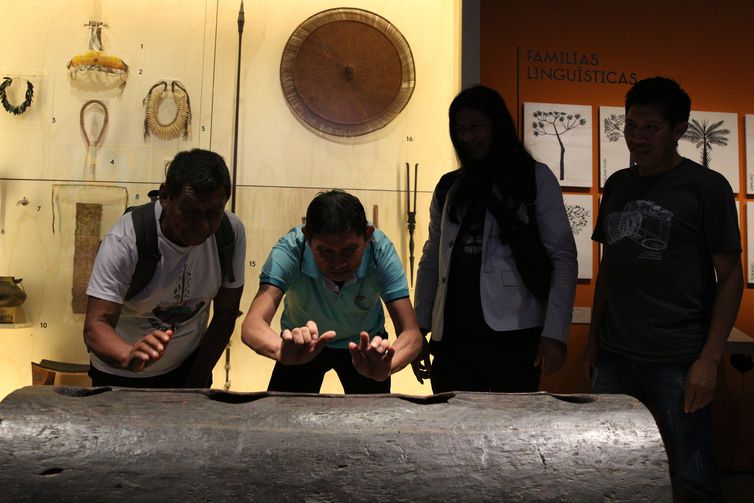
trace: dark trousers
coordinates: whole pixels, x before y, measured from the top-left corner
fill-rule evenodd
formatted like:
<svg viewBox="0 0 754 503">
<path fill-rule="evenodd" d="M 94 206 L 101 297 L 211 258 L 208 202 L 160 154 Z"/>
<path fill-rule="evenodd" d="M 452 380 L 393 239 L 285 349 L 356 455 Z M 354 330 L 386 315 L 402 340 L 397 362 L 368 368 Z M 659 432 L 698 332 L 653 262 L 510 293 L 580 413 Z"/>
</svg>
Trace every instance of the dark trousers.
<svg viewBox="0 0 754 503">
<path fill-rule="evenodd" d="M 383 382 L 379 382 L 363 376 L 357 372 L 352 363 L 350 352 L 346 349 L 324 348 L 321 353 L 310 362 L 299 365 L 283 365 L 276 362 L 268 387 L 268 391 L 296 392 L 305 393 L 319 393 L 325 373 L 334 369 L 338 376 L 346 394 L 377 394 L 390 392 L 390 378 Z"/>
<path fill-rule="evenodd" d="M 105 386 L 139 388 L 183 388 L 189 373 L 198 354 L 198 349 L 184 361 L 181 365 L 169 372 L 158 376 L 141 378 L 131 377 L 124 377 L 103 372 L 91 365 L 88 374 L 92 380 L 92 386 Z M 210 371 L 207 382 L 207 388 L 211 387 L 212 381 L 212 375 Z"/>
<path fill-rule="evenodd" d="M 650 364 L 636 361 L 601 349 L 593 385 L 593 393 L 615 393 L 631 395 L 641 401 L 654 416 L 666 446 L 672 468 L 675 472 L 685 502 L 711 502 L 724 501 L 712 450 L 712 434 L 710 405 L 691 413 L 684 413 L 684 388 L 686 376 L 691 363 Z"/>
<path fill-rule="evenodd" d="M 434 357 L 431 369 L 431 385 L 434 393 L 451 391 L 514 392 L 533 392 L 538 390 L 541 371 L 534 363 L 542 331 L 542 326 L 514 331 L 498 332 L 488 330 L 468 329 L 461 333 L 454 331 L 443 333 L 443 338 L 440 342 L 431 341 L 430 348 Z"/>
</svg>

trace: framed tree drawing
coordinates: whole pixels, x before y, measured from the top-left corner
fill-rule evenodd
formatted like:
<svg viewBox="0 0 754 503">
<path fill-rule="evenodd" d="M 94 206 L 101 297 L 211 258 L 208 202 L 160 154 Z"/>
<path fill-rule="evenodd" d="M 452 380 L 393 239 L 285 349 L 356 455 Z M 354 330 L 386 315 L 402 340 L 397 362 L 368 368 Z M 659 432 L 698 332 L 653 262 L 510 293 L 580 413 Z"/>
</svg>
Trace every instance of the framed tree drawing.
<svg viewBox="0 0 754 503">
<path fill-rule="evenodd" d="M 745 141 L 746 163 L 746 193 L 750 195 L 754 193 L 754 114 L 747 114 L 745 117 Z"/>
<path fill-rule="evenodd" d="M 591 195 L 586 195 L 564 194 L 563 197 L 566 210 L 570 225 L 576 242 L 578 257 L 578 279 L 591 279 L 593 276 L 593 249 L 591 237 L 593 228 L 593 204 Z"/>
<path fill-rule="evenodd" d="M 599 173 L 600 177 L 600 188 L 603 188 L 608 177 L 618 170 L 629 167 L 630 163 L 630 154 L 626 145 L 623 131 L 625 123 L 625 107 L 604 106 L 599 107 L 599 141 L 600 153 L 599 157 L 600 161 Z"/>
<path fill-rule="evenodd" d="M 678 143 L 678 151 L 681 155 L 709 168 L 719 172 L 727 179 L 734 193 L 738 193 L 740 189 L 739 169 L 738 134 L 738 118 L 736 113 L 702 112 L 692 110 L 689 121 L 689 126 L 686 132 Z"/>
<path fill-rule="evenodd" d="M 592 115 L 591 106 L 541 103 L 524 103 L 524 143 L 535 159 L 548 165 L 560 182 L 561 186 L 578 187 L 592 187 Z"/>
</svg>

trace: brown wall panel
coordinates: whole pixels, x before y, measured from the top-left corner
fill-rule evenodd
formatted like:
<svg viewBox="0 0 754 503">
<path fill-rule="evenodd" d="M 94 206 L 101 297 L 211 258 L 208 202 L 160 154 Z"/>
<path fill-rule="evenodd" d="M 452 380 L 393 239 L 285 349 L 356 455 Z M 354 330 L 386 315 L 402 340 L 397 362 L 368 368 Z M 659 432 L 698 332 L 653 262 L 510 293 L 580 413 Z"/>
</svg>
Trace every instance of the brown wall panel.
<svg viewBox="0 0 754 503">
<path fill-rule="evenodd" d="M 642 0 L 626 3 L 605 2 L 597 0 L 527 2 L 515 1 L 481 0 L 480 67 L 481 83 L 499 89 L 517 119 L 525 101 L 590 105 L 596 121 L 600 106 L 622 106 L 625 94 L 633 80 L 658 75 L 668 76 L 679 81 L 691 96 L 693 110 L 737 113 L 739 118 L 739 161 L 740 187 L 734 187 L 739 202 L 754 204 L 754 196 L 746 196 L 745 175 L 744 114 L 754 113 L 754 60 L 754 31 L 750 29 L 754 18 L 754 3 L 729 0 L 713 2 L 671 0 L 663 2 Z M 742 374 L 732 368 L 726 360 L 722 368 L 715 411 L 718 449 L 721 459 L 721 468 L 754 469 L 751 453 L 740 452 L 741 448 L 725 431 L 741 435 L 741 426 L 751 432 L 754 413 L 746 404 L 754 403 L 754 371 Z M 567 367 L 554 376 L 543 379 L 543 389 L 563 392 L 584 392 L 589 388 L 580 366 L 588 325 L 573 325 Z M 748 334 L 754 334 L 754 289 L 748 284 L 735 326 Z M 599 199 L 599 130 L 593 128 L 593 185 L 587 192 L 593 195 L 596 211 Z M 576 306 L 591 306 L 595 280 L 580 281 L 576 296 Z M 549 68 L 553 76 L 543 79 L 537 68 Z M 596 277 L 599 251 L 595 244 L 593 268 Z M 746 248 L 746 231 L 742 227 L 742 239 Z M 583 76 L 591 72 L 590 82 Z M 741 213 L 745 213 L 745 204 L 741 204 Z M 621 73 L 627 80 L 620 83 Z M 558 81 L 556 73 L 564 77 Z"/>
</svg>

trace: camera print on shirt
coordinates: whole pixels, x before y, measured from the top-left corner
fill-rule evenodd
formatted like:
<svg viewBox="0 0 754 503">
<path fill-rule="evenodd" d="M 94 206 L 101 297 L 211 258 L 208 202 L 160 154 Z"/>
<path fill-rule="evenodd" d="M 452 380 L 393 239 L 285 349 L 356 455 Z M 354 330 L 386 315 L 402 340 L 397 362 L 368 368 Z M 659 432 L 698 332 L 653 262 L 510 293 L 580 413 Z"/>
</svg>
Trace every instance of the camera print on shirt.
<svg viewBox="0 0 754 503">
<path fill-rule="evenodd" d="M 173 300 L 171 304 L 162 303 L 152 310 L 153 317 L 148 318 L 150 325 L 155 329 L 164 331 L 169 329 L 173 330 L 173 339 L 181 337 L 180 331 L 181 325 L 194 317 L 202 308 L 205 304 L 204 299 L 191 299 L 192 276 L 191 272 L 187 271 L 185 264 L 183 274 L 178 277 L 174 286 L 173 293 Z"/>
<path fill-rule="evenodd" d="M 663 208 L 654 202 L 646 200 L 636 200 L 627 203 L 622 212 L 615 212 L 608 215 L 605 221 L 605 228 L 608 244 L 614 244 L 627 237 L 645 249 L 637 257 L 652 260 L 662 260 L 663 256 L 662 251 L 667 248 L 670 240 L 670 231 L 673 218 L 673 213 Z"/>
</svg>

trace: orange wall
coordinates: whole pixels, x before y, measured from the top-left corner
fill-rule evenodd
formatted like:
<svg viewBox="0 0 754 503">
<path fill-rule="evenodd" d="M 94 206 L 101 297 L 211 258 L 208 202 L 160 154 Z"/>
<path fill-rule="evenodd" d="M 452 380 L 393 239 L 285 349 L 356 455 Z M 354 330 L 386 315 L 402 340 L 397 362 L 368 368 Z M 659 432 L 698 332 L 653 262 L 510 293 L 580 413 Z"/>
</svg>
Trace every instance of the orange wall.
<svg viewBox="0 0 754 503">
<path fill-rule="evenodd" d="M 608 84 L 528 79 L 527 74 L 527 51 L 597 54 L 598 62 L 596 66 L 584 65 L 581 70 L 598 69 L 628 74 L 635 72 L 639 79 L 656 75 L 664 75 L 679 81 L 692 98 L 692 110 L 738 113 L 739 119 L 740 185 L 737 189 L 743 225 L 746 213 L 744 203 L 754 204 L 754 197 L 745 195 L 744 115 L 754 112 L 754 2 L 731 0 L 705 1 L 685 0 L 614 2 L 591 0 L 525 2 L 521 0 L 481 0 L 480 48 L 480 67 L 481 83 L 500 90 L 516 117 L 525 101 L 592 105 L 594 119 L 598 117 L 599 105 L 621 106 L 630 84 Z M 568 365 L 562 372 L 543 380 L 543 388 L 553 391 L 572 392 L 588 391 L 588 384 L 579 366 L 587 330 L 587 325 L 575 325 L 572 329 Z M 748 284 L 735 326 L 754 336 L 754 289 Z M 591 190 L 596 211 L 599 193 L 598 128 L 593 128 L 593 184 Z M 594 280 L 579 283 L 576 298 L 576 306 L 591 306 Z M 753 371 L 741 377 L 726 364 L 721 372 L 729 374 L 728 385 L 734 379 L 753 381 Z M 594 246 L 594 277 L 598 266 L 598 248 Z M 583 193 L 584 189 L 571 190 L 565 187 L 564 192 Z M 745 225 L 741 230 L 745 248 Z M 577 66 L 566 64 L 557 66 L 573 68 Z M 517 69 L 517 47 L 520 55 Z"/>
<path fill-rule="evenodd" d="M 516 109 L 516 50 L 520 48 L 519 106 L 525 101 L 592 105 L 595 119 L 601 105 L 622 106 L 629 84 L 603 84 L 527 79 L 527 50 L 541 51 L 598 54 L 599 64 L 582 68 L 637 74 L 638 79 L 661 74 L 676 79 L 691 96 L 693 110 L 739 113 L 740 187 L 735 188 L 739 202 L 746 203 L 745 184 L 744 114 L 754 112 L 754 3 L 729 0 L 711 2 L 667 0 L 662 2 L 642 0 L 617 4 L 596 0 L 525 2 L 481 0 L 481 43 L 480 60 L 481 82 L 499 90 L 516 117 L 522 109 Z M 736 326 L 748 333 L 754 334 L 754 316 L 749 315 L 754 307 L 754 292 L 747 288 Z M 593 185 L 591 190 L 596 204 L 599 193 L 598 129 L 593 129 Z M 594 286 L 591 282 L 577 290 L 577 305 L 589 305 Z M 741 214 L 745 216 L 745 205 L 741 204 Z M 595 275 L 598 254 L 595 247 Z M 565 187 L 564 192 L 578 192 Z M 571 68 L 575 65 L 557 65 Z"/>
</svg>

